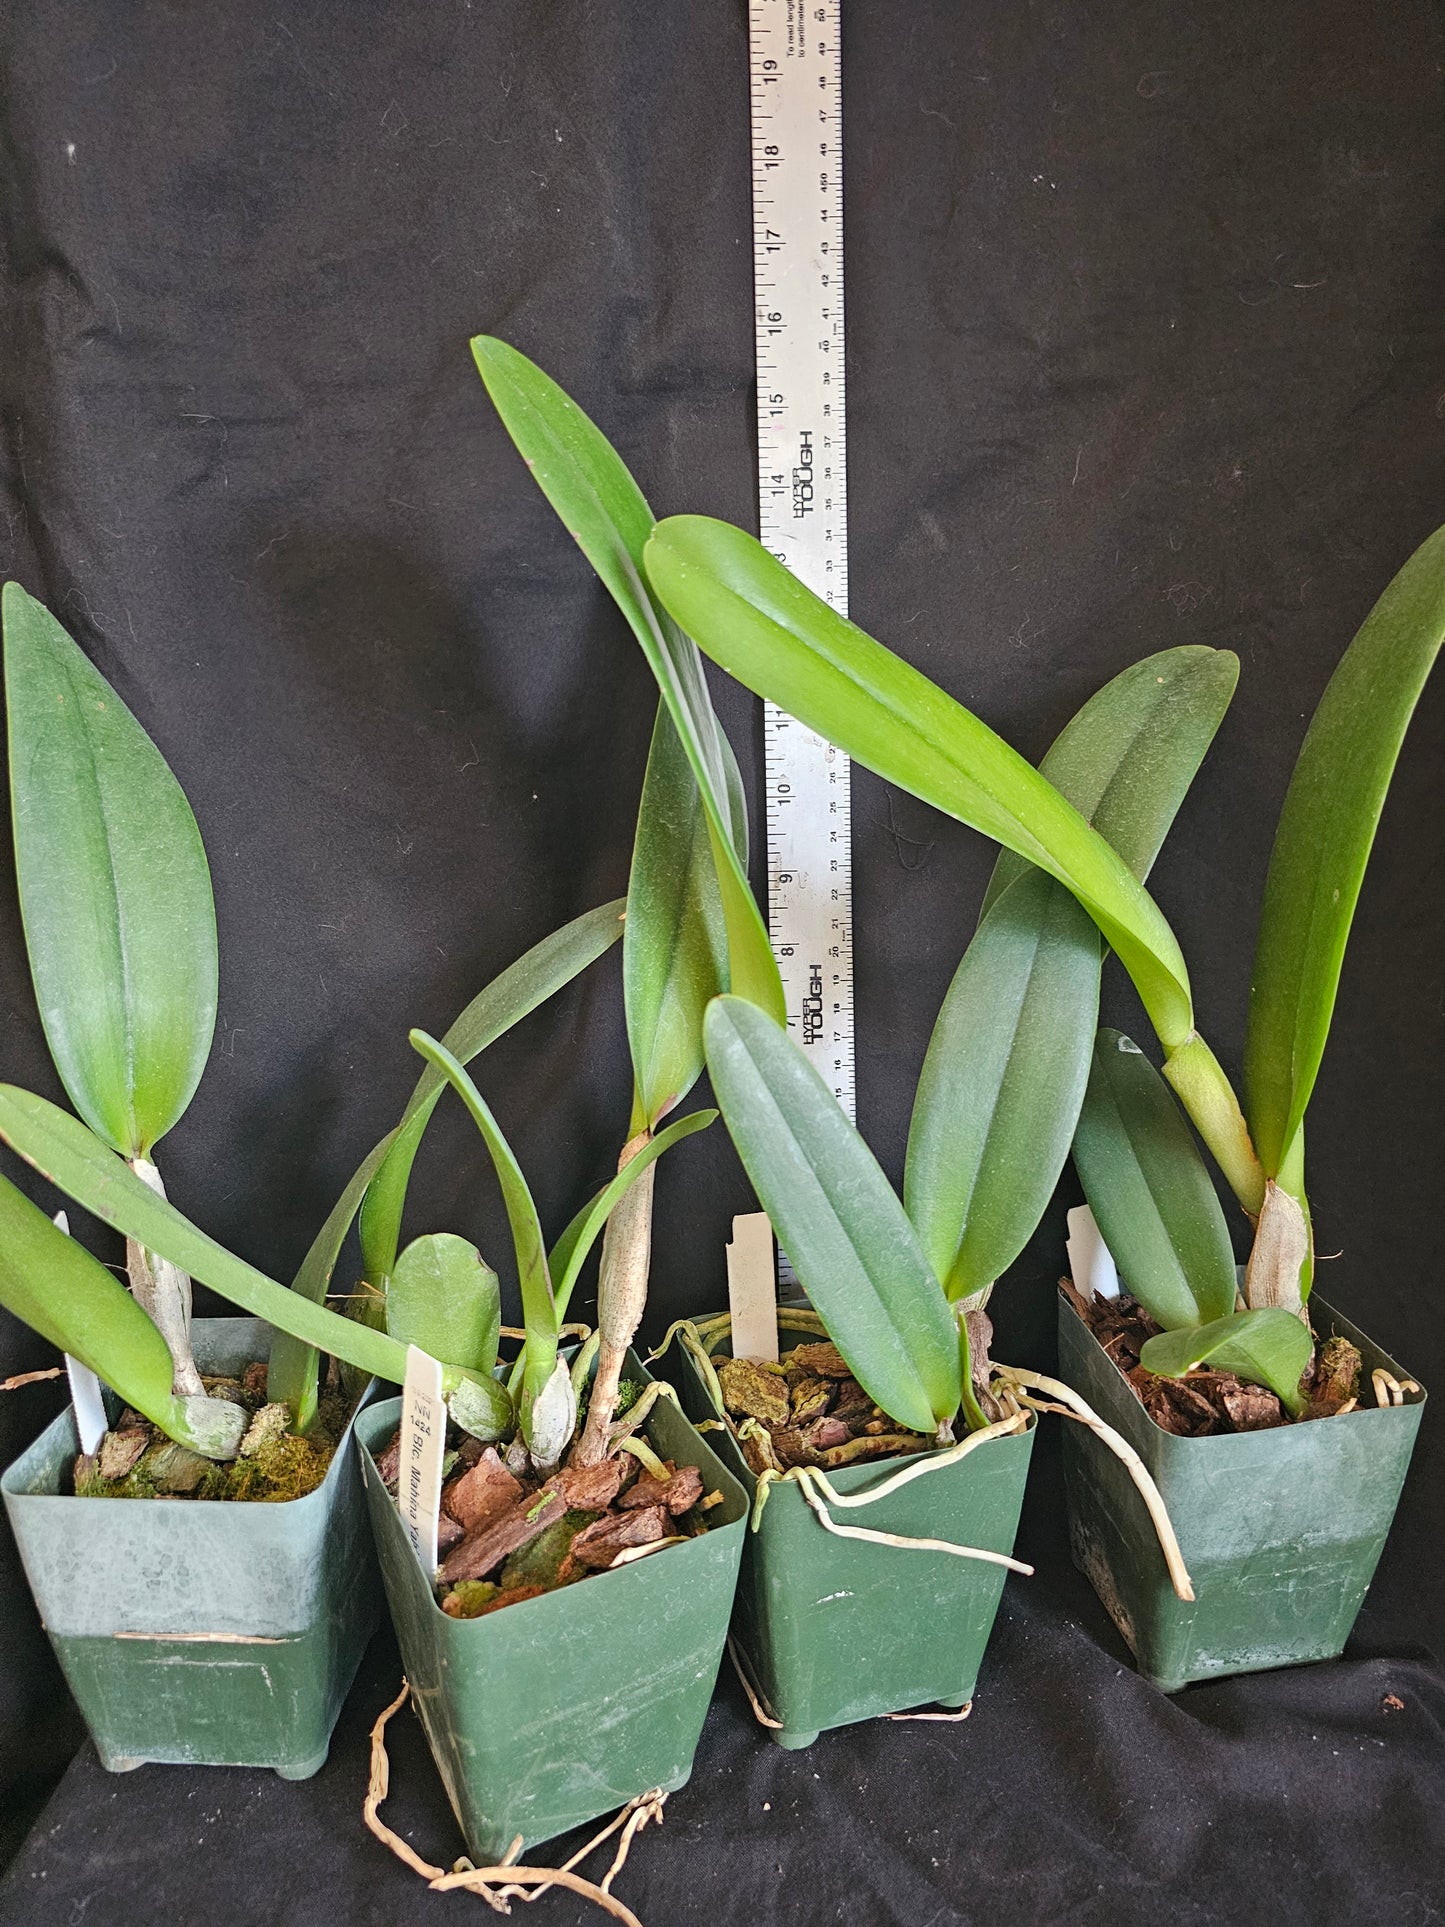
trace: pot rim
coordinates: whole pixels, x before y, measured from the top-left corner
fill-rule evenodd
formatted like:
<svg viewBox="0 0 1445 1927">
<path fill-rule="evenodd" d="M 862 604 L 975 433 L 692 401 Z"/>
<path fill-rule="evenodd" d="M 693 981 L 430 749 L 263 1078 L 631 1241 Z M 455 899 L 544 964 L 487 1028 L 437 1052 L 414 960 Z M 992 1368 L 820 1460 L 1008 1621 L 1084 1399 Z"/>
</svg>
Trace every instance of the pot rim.
<svg viewBox="0 0 1445 1927">
<path fill-rule="evenodd" d="M 40 1491 L 12 1480 L 30 1455 L 60 1429 L 67 1430 L 76 1456 L 81 1448 L 72 1404 L 68 1402 L 0 1474 L 0 1492 L 7 1506 L 37 1500 L 72 1505 L 113 1507 L 118 1503 L 147 1506 L 159 1501 L 125 1500 L 59 1491 Z M 263 1505 L 278 1513 L 309 1506 L 314 1510 L 326 1503 L 330 1489 L 340 1475 L 358 1416 L 373 1396 L 378 1381 L 369 1378 L 354 1401 L 322 1481 L 309 1492 L 289 1500 L 185 1499 L 186 1508 L 245 1513 Z M 268 1352 L 275 1329 L 262 1320 L 249 1315 L 237 1318 L 200 1318 L 193 1320 L 193 1330 L 210 1326 L 247 1324 L 257 1327 Z M 109 1419 L 120 1396 L 102 1383 Z"/>
</svg>

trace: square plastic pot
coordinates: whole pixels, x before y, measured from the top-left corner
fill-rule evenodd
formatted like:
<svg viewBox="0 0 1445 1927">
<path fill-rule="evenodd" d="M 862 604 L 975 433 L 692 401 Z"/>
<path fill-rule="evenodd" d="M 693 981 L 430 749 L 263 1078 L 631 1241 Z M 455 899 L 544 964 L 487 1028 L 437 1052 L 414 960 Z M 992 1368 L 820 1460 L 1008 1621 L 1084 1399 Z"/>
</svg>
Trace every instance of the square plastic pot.
<svg viewBox="0 0 1445 1927">
<path fill-rule="evenodd" d="M 646 1558 L 467 1622 L 441 1612 L 374 1461 L 396 1431 L 402 1402 L 394 1397 L 368 1408 L 357 1421 L 358 1452 L 386 1590 L 412 1696 L 473 1861 L 494 1865 L 519 1834 L 528 1848 L 614 1809 L 657 1785 L 672 1791 L 687 1781 L 720 1663 L 735 1588 L 747 1502 L 736 1479 L 673 1403 L 659 1399 L 643 1428 L 658 1455 L 700 1468 L 706 1490 L 723 1492 L 706 1533 Z M 630 1353 L 625 1376 L 645 1382 L 650 1375 Z"/>
<path fill-rule="evenodd" d="M 1359 1348 L 1363 1361 L 1361 1408 L 1341 1416 L 1255 1432 L 1186 1438 L 1164 1431 L 1151 1420 L 1126 1379 L 1066 1299 L 1059 1308 L 1060 1374 L 1136 1449 L 1161 1490 L 1197 1595 L 1191 1604 L 1175 1598 L 1152 1526 L 1125 1468 L 1083 1425 L 1065 1425 L 1064 1464 L 1072 1553 L 1134 1653 L 1140 1673 L 1168 1693 L 1193 1681 L 1337 1657 L 1349 1636 L 1388 1535 L 1420 1423 L 1425 1395 L 1398 1407 L 1369 1406 L 1371 1370 L 1382 1366 L 1399 1379 L 1408 1374 L 1315 1293 L 1309 1304 L 1319 1337 L 1342 1336 Z"/>
<path fill-rule="evenodd" d="M 274 1768 L 285 1779 L 309 1778 L 324 1763 L 337 1715 L 379 1614 L 380 1590 L 349 1433 L 340 1442 L 322 1486 L 299 1500 L 269 1503 L 194 1500 L 142 1501 L 78 1497 L 61 1492 L 62 1481 L 79 1449 L 73 1413 L 67 1408 L 5 1472 L 0 1489 L 41 1618 L 106 1769 L 119 1773 L 149 1762 Z M 195 1320 L 194 1351 L 203 1370 L 229 1373 L 268 1355 L 271 1329 L 251 1317 Z"/>
<path fill-rule="evenodd" d="M 960 1709 L 972 1698 L 1006 1577 L 1005 1567 L 946 1553 L 841 1539 L 823 1527 L 794 1481 L 770 1485 L 757 1531 L 748 1531 L 734 1615 L 734 1635 L 758 1693 L 779 1725 L 770 1736 L 784 1748 L 808 1747 L 824 1730 L 931 1703 Z M 911 1537 L 926 1537 L 1008 1554 L 1013 1548 L 1033 1444 L 1033 1425 L 1026 1432 L 993 1440 L 952 1465 L 918 1478 L 869 1507 L 847 1510 L 838 1523 Z M 924 1454 L 829 1472 L 832 1487 L 846 1496 L 869 1490 Z M 679 1351 L 676 1376 L 685 1409 L 700 1422 L 718 1416 L 691 1357 Z M 712 1434 L 752 1501 L 758 1484 L 731 1434 Z"/>
</svg>

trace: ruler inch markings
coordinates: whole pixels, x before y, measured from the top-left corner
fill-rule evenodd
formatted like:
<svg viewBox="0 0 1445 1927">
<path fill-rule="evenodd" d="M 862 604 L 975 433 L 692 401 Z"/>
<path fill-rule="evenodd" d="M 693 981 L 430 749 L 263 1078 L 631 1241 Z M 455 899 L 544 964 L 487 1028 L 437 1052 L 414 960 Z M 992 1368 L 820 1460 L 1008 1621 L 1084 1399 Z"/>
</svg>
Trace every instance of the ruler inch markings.
<svg viewBox="0 0 1445 1927">
<path fill-rule="evenodd" d="M 831 606 L 846 616 L 848 582 L 842 161 L 841 0 L 753 0 L 749 11 L 759 518 L 761 542 Z M 855 1114 L 850 768 L 848 757 L 771 703 L 764 703 L 764 750 L 770 934 L 784 987 L 789 1029 L 851 1119 Z M 780 1252 L 781 1281 L 792 1284 L 791 1269 Z"/>
</svg>

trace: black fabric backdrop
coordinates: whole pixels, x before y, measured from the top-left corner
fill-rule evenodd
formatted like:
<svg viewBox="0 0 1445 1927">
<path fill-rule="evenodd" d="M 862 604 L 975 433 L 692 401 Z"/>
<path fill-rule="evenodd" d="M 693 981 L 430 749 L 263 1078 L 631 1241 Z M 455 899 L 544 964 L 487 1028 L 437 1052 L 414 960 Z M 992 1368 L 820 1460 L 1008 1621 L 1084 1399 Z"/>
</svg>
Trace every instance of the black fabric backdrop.
<svg viewBox="0 0 1445 1927">
<path fill-rule="evenodd" d="M 221 1240 L 286 1277 L 360 1154 L 395 1116 L 415 1073 L 406 1027 L 441 1027 L 484 981 L 559 921 L 621 890 L 655 693 L 634 644 L 515 457 L 470 366 L 468 335 L 500 331 L 551 368 L 617 439 L 659 509 L 754 514 L 745 7 L 496 0 L 215 7 L 32 0 L 4 26 L 4 565 L 65 619 L 159 741 L 191 797 L 211 854 L 224 952 L 220 1020 L 209 1074 L 162 1157 L 174 1197 Z M 844 27 L 853 613 L 1034 757 L 1091 689 L 1138 655 L 1185 640 L 1237 648 L 1242 688 L 1154 878 L 1193 969 L 1203 1030 L 1237 1067 L 1255 916 L 1273 822 L 1308 712 L 1372 596 L 1445 512 L 1441 16 L 1422 0 L 1159 0 L 1157 4 L 849 3 Z M 690 1785 L 635 1850 L 623 1887 L 647 1921 L 814 1921 L 1434 1920 L 1445 1905 L 1445 1706 L 1440 1425 L 1428 1417 L 1394 1535 L 1345 1662 L 1160 1696 L 1143 1686 L 1063 1545 L 1056 1442 L 1042 1443 L 1022 1539 L 1039 1576 L 1011 1583 L 969 1724 L 869 1725 L 789 1757 L 764 1742 L 730 1680 L 720 1688 Z M 1441 851 L 1437 800 L 1445 691 L 1436 683 L 1416 718 L 1372 860 L 1311 1127 L 1311 1178 L 1329 1295 L 1426 1381 L 1440 1380 Z M 360 1829 L 365 1729 L 399 1676 L 387 1635 L 374 1645 L 322 1776 L 301 1788 L 258 1774 L 153 1769 L 113 1782 L 82 1747 L 0 1888 L 5 1921 L 344 1920 L 461 1919 L 479 1903 L 431 1896 Z M 861 773 L 855 776 L 860 1121 L 895 1175 L 927 1029 L 974 917 L 992 853 L 978 838 Z M 615 958 L 489 1054 L 484 1081 L 555 1225 L 610 1165 L 627 1124 L 627 1070 Z M 81 1737 L 10 1549 L 0 1561 L 0 1843 L 14 1848 Z M 717 1131 L 674 1152 L 662 1177 L 652 1329 L 718 1302 L 725 1225 L 750 1196 Z M 470 1126 L 444 1108 L 417 1175 L 413 1224 L 506 1241 Z M 996 1299 L 1000 1355 L 1047 1366 L 1066 1193 Z M 0 919 L 3 1075 L 59 1096 L 34 1016 L 8 867 Z M 433 1859 L 459 1846 L 411 1716 L 396 1722 L 397 1814 Z M 758 802 L 757 707 L 718 679 L 717 698 Z M 0 1403 L 6 1458 L 56 1409 L 46 1385 Z M 46 1361 L 43 1345 L 0 1323 L 0 1375 Z M 1126 985 L 1111 981 L 1110 1015 L 1136 1022 Z"/>
</svg>

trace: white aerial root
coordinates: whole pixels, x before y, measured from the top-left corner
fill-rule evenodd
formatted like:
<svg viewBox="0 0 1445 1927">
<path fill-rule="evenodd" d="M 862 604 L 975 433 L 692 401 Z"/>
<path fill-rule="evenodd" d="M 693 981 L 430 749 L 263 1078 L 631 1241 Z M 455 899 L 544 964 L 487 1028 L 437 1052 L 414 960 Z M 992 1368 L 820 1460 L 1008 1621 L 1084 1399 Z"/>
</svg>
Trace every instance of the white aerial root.
<svg viewBox="0 0 1445 1927">
<path fill-rule="evenodd" d="M 435 1891 L 467 1890 L 480 1896 L 497 1914 L 510 1915 L 510 1900 L 532 1901 L 559 1885 L 588 1899 L 628 1927 L 643 1927 L 638 1917 L 611 1893 L 611 1884 L 625 1864 L 634 1838 L 650 1820 L 661 1824 L 667 1792 L 655 1787 L 626 1804 L 610 1823 L 557 1869 L 518 1864 L 523 1839 L 518 1835 L 500 1863 L 479 1869 L 463 1856 L 450 1871 L 423 1860 L 410 1845 L 379 1818 L 379 1808 L 389 1793 L 389 1764 L 385 1743 L 385 1727 L 409 1696 L 409 1684 L 404 1680 L 399 1695 L 379 1716 L 372 1729 L 368 1791 L 362 1808 L 367 1828 Z M 620 1829 L 621 1834 L 610 1868 L 597 1883 L 574 1872 L 580 1862 Z"/>
<path fill-rule="evenodd" d="M 1407 1393 L 1419 1394 L 1422 1388 L 1412 1379 L 1397 1380 L 1389 1371 L 1382 1367 L 1373 1370 L 1371 1380 L 1378 1408 L 1403 1405 Z"/>
<path fill-rule="evenodd" d="M 1196 1595 L 1160 1491 L 1138 1454 L 1119 1433 L 1105 1423 L 1078 1393 L 1059 1380 L 1018 1367 L 995 1365 L 994 1389 L 1002 1388 L 1022 1405 L 1039 1412 L 1049 1411 L 1087 1425 L 1123 1463 L 1143 1497 L 1162 1549 L 1176 1597 L 1190 1603 Z M 1030 1398 L 1025 1387 L 1050 1393 L 1057 1404 Z"/>
</svg>

